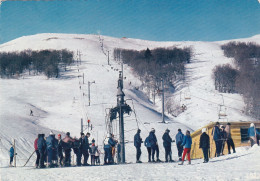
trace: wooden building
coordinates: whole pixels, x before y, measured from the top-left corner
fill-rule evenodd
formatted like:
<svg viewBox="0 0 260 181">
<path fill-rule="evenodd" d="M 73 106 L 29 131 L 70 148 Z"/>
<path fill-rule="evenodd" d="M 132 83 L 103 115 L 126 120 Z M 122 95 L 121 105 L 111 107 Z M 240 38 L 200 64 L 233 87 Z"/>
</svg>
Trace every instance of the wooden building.
<svg viewBox="0 0 260 181">
<path fill-rule="evenodd" d="M 231 124 L 231 133 L 236 149 L 237 147 L 246 146 L 250 146 L 249 137 L 248 139 L 247 133 L 248 129 L 250 126 L 251 122 L 230 122 Z M 203 158 L 203 154 L 202 149 L 199 148 L 200 138 L 200 137 L 202 133 L 202 128 L 191 134 L 192 140 L 191 157 L 192 159 L 196 159 Z M 210 158 L 213 158 L 215 155 L 215 149 L 216 151 L 215 143 L 211 134 L 216 122 L 213 122 L 203 127 L 207 129 L 206 133 L 209 135 L 210 139 Z M 255 125 L 257 130 L 260 131 L 260 122 L 254 122 Z M 227 143 L 225 143 L 224 152 L 222 153 L 227 154 L 228 154 Z M 228 123 L 226 122 L 220 122 L 220 125 L 224 125 L 224 126 Z M 231 147 L 231 154 L 233 150 Z"/>
</svg>

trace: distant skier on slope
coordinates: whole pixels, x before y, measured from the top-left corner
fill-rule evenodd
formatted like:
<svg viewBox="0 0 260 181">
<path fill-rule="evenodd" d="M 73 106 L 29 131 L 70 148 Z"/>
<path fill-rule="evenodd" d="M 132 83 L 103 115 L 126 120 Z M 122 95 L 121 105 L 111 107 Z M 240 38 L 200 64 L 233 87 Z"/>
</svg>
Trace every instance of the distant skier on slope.
<svg viewBox="0 0 260 181">
<path fill-rule="evenodd" d="M 202 131 L 202 133 L 200 137 L 200 144 L 199 148 L 201 148 L 203 152 L 204 158 L 204 162 L 202 163 L 207 163 L 209 160 L 209 156 L 210 140 L 208 134 L 206 133 L 207 129 L 205 128 L 203 128 Z"/>
<path fill-rule="evenodd" d="M 183 146 L 181 146 L 183 141 L 184 135 L 181 130 L 182 129 L 178 129 L 178 134 L 177 132 L 175 139 L 176 137 L 176 144 L 178 151 L 178 153 L 179 161 L 183 161 L 182 160 Z"/>
<path fill-rule="evenodd" d="M 182 145 L 183 147 L 184 145 L 184 150 L 182 158 L 182 163 L 181 161 L 180 165 L 183 165 L 186 154 L 187 154 L 188 159 L 189 163 L 190 164 L 191 164 L 190 153 L 191 151 L 192 139 L 190 135 L 190 131 L 187 130 L 186 133 L 185 137 L 184 135 L 184 139 Z"/>
<path fill-rule="evenodd" d="M 173 162 L 172 158 L 171 143 L 174 142 L 170 136 L 169 134 L 170 130 L 168 129 L 167 128 L 162 138 L 163 140 L 163 145 L 165 149 L 165 162 Z"/>
<path fill-rule="evenodd" d="M 248 130 L 248 136 L 251 143 L 251 148 L 254 144 L 258 144 L 259 146 L 259 137 L 260 133 L 257 131 L 255 126 L 253 122 L 252 124 L 251 122 L 250 127 Z"/>
<path fill-rule="evenodd" d="M 14 155 L 14 149 L 12 144 L 11 147 L 9 151 L 10 155 L 10 165 L 8 166 L 12 167 L 13 165 L 12 166 Z"/>
<path fill-rule="evenodd" d="M 134 145 L 136 148 L 136 163 L 143 163 L 140 161 L 141 153 L 142 153 L 141 150 L 141 144 L 143 143 L 142 139 L 140 135 L 141 131 L 142 130 L 138 129 L 137 132 L 134 137 Z"/>
</svg>

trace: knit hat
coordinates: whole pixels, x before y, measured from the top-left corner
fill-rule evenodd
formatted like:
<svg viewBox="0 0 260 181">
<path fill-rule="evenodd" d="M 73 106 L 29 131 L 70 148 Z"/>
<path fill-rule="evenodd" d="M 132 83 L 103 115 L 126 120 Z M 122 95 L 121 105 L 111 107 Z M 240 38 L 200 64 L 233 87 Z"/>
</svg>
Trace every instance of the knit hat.
<svg viewBox="0 0 260 181">
<path fill-rule="evenodd" d="M 178 131 L 181 131 L 181 129 L 178 129 Z"/>
<path fill-rule="evenodd" d="M 155 129 L 153 128 L 152 127 L 151 132 L 155 132 Z"/>
<path fill-rule="evenodd" d="M 67 132 L 66 135 L 69 136 L 70 136 L 70 132 Z"/>
<path fill-rule="evenodd" d="M 254 127 L 255 126 L 253 122 L 252 124 L 251 122 L 250 127 Z"/>
<path fill-rule="evenodd" d="M 142 130 L 138 129 L 137 132 L 140 133 L 141 131 Z"/>
<path fill-rule="evenodd" d="M 82 136 L 84 136 L 84 133 L 82 132 L 79 134 Z"/>
<path fill-rule="evenodd" d="M 202 133 L 206 132 L 208 130 L 206 128 L 202 128 Z"/>
<path fill-rule="evenodd" d="M 58 134 L 58 137 L 61 137 L 61 134 Z"/>
<path fill-rule="evenodd" d="M 169 132 L 170 132 L 170 130 L 168 128 L 164 131 Z"/>
</svg>

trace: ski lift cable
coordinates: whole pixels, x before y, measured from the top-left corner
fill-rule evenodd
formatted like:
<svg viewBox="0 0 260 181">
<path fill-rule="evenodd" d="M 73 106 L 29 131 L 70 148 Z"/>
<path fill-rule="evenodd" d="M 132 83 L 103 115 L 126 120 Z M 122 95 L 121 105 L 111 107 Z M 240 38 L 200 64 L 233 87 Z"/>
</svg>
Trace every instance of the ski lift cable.
<svg viewBox="0 0 260 181">
<path fill-rule="evenodd" d="M 191 86 L 197 88 L 204 91 L 212 94 L 213 94 L 217 94 L 213 92 L 214 91 L 209 91 L 202 88 L 195 86 Z M 245 101 L 233 98 L 230 97 L 222 94 L 222 96 L 227 98 L 232 99 L 238 101 L 243 102 Z M 219 94 L 221 93 L 216 93 L 218 94 Z"/>
<path fill-rule="evenodd" d="M 198 97 L 191 94 L 191 96 L 197 98 L 197 99 L 201 99 L 201 100 L 215 104 L 220 106 L 221 104 L 211 101 Z M 244 112 L 244 111 L 233 107 L 227 106 L 225 106 L 225 107 L 236 110 Z"/>
</svg>

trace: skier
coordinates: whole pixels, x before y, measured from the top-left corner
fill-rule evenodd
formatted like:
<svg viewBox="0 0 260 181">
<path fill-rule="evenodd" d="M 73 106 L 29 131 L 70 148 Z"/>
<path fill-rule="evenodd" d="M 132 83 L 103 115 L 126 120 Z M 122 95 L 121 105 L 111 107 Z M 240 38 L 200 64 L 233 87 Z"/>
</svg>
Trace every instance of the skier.
<svg viewBox="0 0 260 181">
<path fill-rule="evenodd" d="M 179 161 L 183 161 L 182 160 L 183 146 L 181 146 L 183 141 L 184 135 L 181 130 L 182 129 L 178 129 L 178 134 L 177 132 L 175 139 L 176 137 L 176 143 L 178 151 L 178 153 Z"/>
<path fill-rule="evenodd" d="M 221 155 L 225 155 L 222 153 L 224 152 L 225 144 L 225 143 L 227 139 L 227 135 L 225 131 L 225 128 L 222 124 L 220 127 L 221 129 L 220 130 L 221 144 Z"/>
<path fill-rule="evenodd" d="M 44 134 L 40 134 L 40 138 L 39 136 L 37 143 L 37 147 L 39 151 L 40 155 L 40 163 L 39 168 L 45 168 L 44 161 L 45 161 L 46 151 L 47 145 L 46 147 L 46 142 L 44 138 L 45 135 Z"/>
<path fill-rule="evenodd" d="M 30 108 L 30 116 L 33 116 L 33 112 Z"/>
<path fill-rule="evenodd" d="M 59 166 L 62 166 L 63 164 L 63 156 L 62 143 L 61 134 L 58 134 L 58 146 L 57 150 L 58 152 Z"/>
<path fill-rule="evenodd" d="M 98 146 L 96 146 L 97 150 L 95 156 L 95 163 L 98 165 L 100 165 L 100 155 L 101 153 L 99 149 L 98 150 Z"/>
<path fill-rule="evenodd" d="M 70 132 L 67 132 L 65 137 L 62 141 L 62 147 L 65 153 L 65 166 L 71 166 L 71 152 L 72 144 L 74 141 L 70 136 Z"/>
<path fill-rule="evenodd" d="M 37 144 L 38 144 L 38 140 L 40 136 L 40 134 L 37 135 L 39 136 L 35 139 L 34 144 L 34 146 L 37 158 L 36 159 L 35 167 L 38 168 L 40 159 L 40 152 L 39 152 Z"/>
<path fill-rule="evenodd" d="M 149 142 L 151 143 L 152 157 L 152 162 L 155 162 L 154 157 L 155 156 L 155 152 L 156 152 L 157 162 L 161 162 L 161 160 L 159 158 L 159 149 L 157 139 L 155 134 L 155 130 L 156 129 L 152 128 L 149 135 Z"/>
<path fill-rule="evenodd" d="M 48 160 L 48 166 L 51 168 L 58 165 L 56 165 L 57 163 L 57 153 L 58 141 L 55 137 L 55 134 L 51 131 L 50 130 L 50 134 L 46 139 L 47 150 Z"/>
<path fill-rule="evenodd" d="M 252 123 L 251 122 L 250 127 L 248 130 L 248 136 L 251 143 L 251 147 L 255 144 L 256 144 L 260 145 L 259 144 L 258 138 L 260 134 L 256 129 L 254 123 Z"/>
<path fill-rule="evenodd" d="M 111 137 L 110 133 L 108 133 L 107 136 L 104 141 L 104 150 L 105 154 L 104 158 L 104 162 L 105 166 L 107 164 L 111 164 L 112 162 L 112 146 L 115 146 L 116 143 L 114 141 Z"/>
<path fill-rule="evenodd" d="M 82 136 L 80 140 L 82 145 L 81 148 L 82 153 L 84 158 L 83 165 L 85 166 L 89 165 L 88 162 L 89 155 L 89 151 L 90 147 L 88 146 L 90 146 L 88 138 L 90 137 L 90 133 L 87 133 L 84 137 L 84 133 L 82 133 Z"/>
<path fill-rule="evenodd" d="M 142 139 L 140 135 L 141 131 L 142 130 L 138 129 L 137 132 L 134 137 L 134 145 L 136 148 L 136 163 L 142 163 L 140 160 L 141 152 L 142 154 L 141 149 L 141 143 L 143 143 Z"/>
<path fill-rule="evenodd" d="M 151 162 L 151 144 L 149 140 L 149 135 L 147 138 L 146 136 L 145 142 L 146 143 L 144 143 L 147 149 L 148 155 L 148 162 Z"/>
<path fill-rule="evenodd" d="M 227 124 L 225 128 L 226 135 L 227 139 L 228 150 L 228 154 L 231 154 L 230 149 L 230 145 L 232 147 L 233 151 L 233 153 L 236 153 L 235 148 L 235 146 L 232 138 L 231 135 L 230 125 L 232 124 L 228 123 Z"/>
<path fill-rule="evenodd" d="M 72 147 L 74 153 L 76 156 L 76 164 L 77 166 L 81 166 L 81 157 L 80 146 L 81 148 L 80 141 L 75 137 L 74 136 L 74 141 L 72 145 L 73 149 Z"/>
<path fill-rule="evenodd" d="M 215 156 L 219 157 L 221 152 L 222 143 L 220 133 L 219 124 L 220 126 L 219 122 L 217 122 L 212 131 L 213 138 L 215 142 L 216 147 L 216 151 Z"/>
<path fill-rule="evenodd" d="M 118 142 L 115 138 L 113 133 L 112 135 L 111 133 L 111 137 L 112 139 L 114 144 L 113 145 L 112 147 L 111 145 L 111 163 L 114 163 L 114 159 L 116 152 L 116 146 Z"/>
<path fill-rule="evenodd" d="M 199 148 L 201 148 L 203 152 L 204 158 L 204 162 L 202 163 L 207 163 L 209 160 L 209 155 L 210 141 L 209 137 L 206 132 L 206 128 L 203 128 L 202 131 L 202 133 L 200 137 L 200 144 Z"/>
<path fill-rule="evenodd" d="M 9 151 L 10 153 L 10 167 L 13 167 L 12 162 L 13 162 L 14 154 L 14 149 L 12 144 L 11 147 Z"/>
<path fill-rule="evenodd" d="M 182 158 L 182 163 L 181 161 L 180 165 L 183 165 L 186 154 L 187 154 L 188 159 L 189 163 L 190 164 L 191 164 L 190 153 L 191 151 L 192 139 L 190 135 L 190 131 L 187 130 L 183 140 L 182 146 L 184 146 L 184 150 Z"/>
<path fill-rule="evenodd" d="M 95 141 L 93 138 L 91 148 L 90 147 L 91 160 L 91 165 L 95 165 L 95 156 L 97 151 L 97 147 L 95 145 Z"/>
<path fill-rule="evenodd" d="M 167 161 L 173 162 L 172 158 L 171 143 L 174 142 L 170 136 L 169 134 L 170 130 L 168 129 L 167 128 L 162 138 L 163 140 L 163 145 L 165 149 L 165 162 L 169 162 Z M 168 159 L 169 157 L 169 161 Z"/>
</svg>

